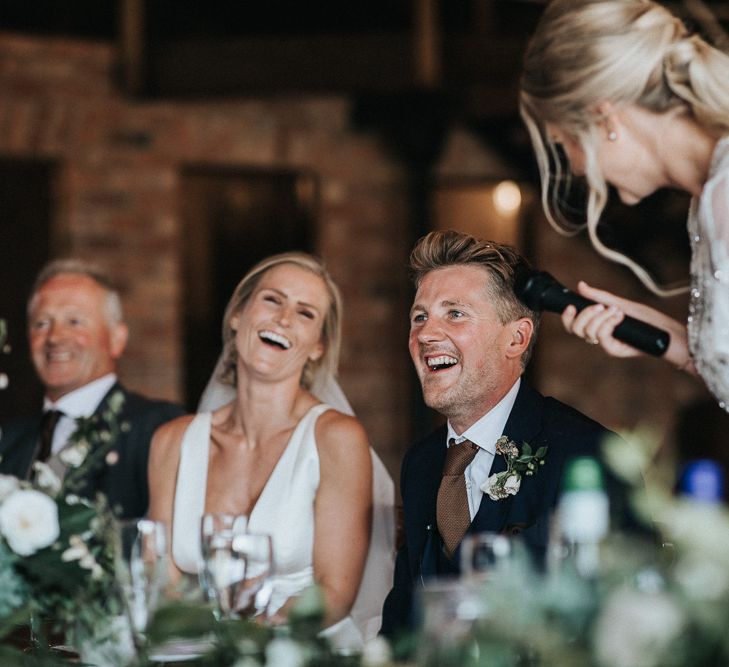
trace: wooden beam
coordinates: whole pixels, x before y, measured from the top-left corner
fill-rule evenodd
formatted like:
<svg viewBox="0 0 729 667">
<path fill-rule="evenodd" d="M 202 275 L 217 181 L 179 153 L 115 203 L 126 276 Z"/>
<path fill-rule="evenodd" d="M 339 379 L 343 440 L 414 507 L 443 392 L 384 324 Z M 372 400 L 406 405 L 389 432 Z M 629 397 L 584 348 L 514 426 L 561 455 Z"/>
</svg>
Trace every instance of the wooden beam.
<svg viewBox="0 0 729 667">
<path fill-rule="evenodd" d="M 281 39 L 259 37 L 224 41 L 197 41 L 189 40 L 159 43 L 149 52 L 149 93 L 155 97 L 197 98 L 207 96 L 244 97 L 271 95 L 332 93 L 346 95 L 363 93 L 388 94 L 427 88 L 422 82 L 433 80 L 420 78 L 411 47 L 411 36 L 407 34 L 384 34 L 380 35 L 318 36 Z M 468 35 L 455 37 L 443 35 L 441 84 L 430 89 L 458 95 L 472 96 L 482 101 L 477 105 L 487 114 L 489 104 L 494 107 L 494 114 L 502 114 L 505 108 L 516 110 L 516 90 L 526 38 Z"/>
<path fill-rule="evenodd" d="M 119 0 L 119 57 L 120 69 L 119 73 L 122 89 L 129 95 L 136 96 L 143 92 L 145 85 L 145 51 L 144 0 Z"/>
</svg>

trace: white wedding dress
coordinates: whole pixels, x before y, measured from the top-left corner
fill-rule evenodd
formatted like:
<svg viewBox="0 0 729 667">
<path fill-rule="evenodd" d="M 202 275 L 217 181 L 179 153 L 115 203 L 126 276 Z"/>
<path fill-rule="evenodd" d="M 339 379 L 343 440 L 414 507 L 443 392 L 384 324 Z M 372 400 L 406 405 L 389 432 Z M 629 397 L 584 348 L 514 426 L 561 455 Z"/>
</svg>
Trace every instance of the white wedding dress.
<svg viewBox="0 0 729 667">
<path fill-rule="evenodd" d="M 708 178 L 700 197 L 692 199 L 688 222 L 688 230 L 692 247 L 691 276 L 692 280 L 688 322 L 689 346 L 698 372 L 718 401 L 722 408 L 729 411 L 729 135 L 718 142 L 713 155 Z"/>
<path fill-rule="evenodd" d="M 274 562 L 273 591 L 269 608 L 269 613 L 275 613 L 286 600 L 314 583 L 313 568 L 314 502 L 319 483 L 319 460 L 315 437 L 315 426 L 319 415 L 332 408 L 325 404 L 318 404 L 309 410 L 297 425 L 284 451 L 272 472 L 248 518 L 248 531 L 271 534 L 273 544 Z M 324 632 L 333 644 L 341 648 L 359 648 L 379 630 L 382 605 L 392 583 L 394 547 L 393 519 L 386 516 L 392 513 L 393 502 L 392 483 L 383 465 L 373 452 L 373 465 L 375 469 L 373 530 L 381 529 L 384 520 L 386 539 L 372 540 L 360 592 L 350 615 Z M 197 413 L 183 437 L 175 494 L 172 536 L 172 558 L 180 570 L 192 574 L 197 573 L 200 560 L 199 523 L 204 510 L 210 445 L 211 412 Z"/>
</svg>

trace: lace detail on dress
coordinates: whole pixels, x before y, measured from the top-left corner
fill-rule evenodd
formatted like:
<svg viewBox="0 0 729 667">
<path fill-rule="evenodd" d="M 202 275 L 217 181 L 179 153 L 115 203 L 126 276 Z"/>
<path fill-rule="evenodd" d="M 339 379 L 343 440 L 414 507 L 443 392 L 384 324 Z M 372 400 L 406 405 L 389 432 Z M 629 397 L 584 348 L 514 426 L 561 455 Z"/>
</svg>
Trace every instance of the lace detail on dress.
<svg viewBox="0 0 729 667">
<path fill-rule="evenodd" d="M 713 155 L 708 179 L 701 196 L 692 200 L 688 222 L 688 230 L 692 249 L 691 272 L 691 290 L 688 321 L 689 346 L 697 370 L 723 409 L 729 411 L 729 135 L 718 142 Z"/>
</svg>

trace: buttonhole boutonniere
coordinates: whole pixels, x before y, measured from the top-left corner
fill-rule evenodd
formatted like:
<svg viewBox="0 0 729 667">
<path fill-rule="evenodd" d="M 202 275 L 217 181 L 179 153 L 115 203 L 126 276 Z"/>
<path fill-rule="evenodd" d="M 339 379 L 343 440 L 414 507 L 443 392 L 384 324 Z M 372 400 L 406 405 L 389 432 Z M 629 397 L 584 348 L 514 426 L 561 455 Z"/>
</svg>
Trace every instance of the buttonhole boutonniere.
<svg viewBox="0 0 729 667">
<path fill-rule="evenodd" d="M 106 404 L 101 411 L 90 416 L 76 418 L 76 430 L 69 436 L 68 444 L 59 454 L 60 459 L 67 467 L 64 483 L 64 491 L 75 491 L 82 482 L 87 472 L 99 468 L 105 460 L 107 465 L 112 465 L 118 461 L 119 456 L 115 449 L 121 433 L 130 431 L 130 423 L 120 420 L 125 398 L 121 391 L 115 391 L 108 399 Z"/>
<path fill-rule="evenodd" d="M 519 491 L 523 475 L 533 475 L 543 463 L 547 450 L 546 446 L 539 447 L 535 453 L 528 443 L 524 442 L 520 452 L 517 444 L 503 434 L 496 442 L 496 453 L 505 457 L 507 469 L 501 472 L 492 474 L 485 483 L 481 486 L 481 490 L 493 500 L 501 500 L 511 495 L 515 495 Z"/>
</svg>

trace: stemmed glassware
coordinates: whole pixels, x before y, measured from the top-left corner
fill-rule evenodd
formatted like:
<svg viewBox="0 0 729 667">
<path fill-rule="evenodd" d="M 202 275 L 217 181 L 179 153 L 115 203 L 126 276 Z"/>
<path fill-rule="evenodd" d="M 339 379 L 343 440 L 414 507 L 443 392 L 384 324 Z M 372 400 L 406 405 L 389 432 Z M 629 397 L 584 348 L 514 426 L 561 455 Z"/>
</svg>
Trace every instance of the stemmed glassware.
<svg viewBox="0 0 729 667">
<path fill-rule="evenodd" d="M 475 581 L 485 581 L 492 577 L 501 569 L 507 567 L 512 556 L 512 544 L 510 538 L 505 535 L 492 532 L 480 532 L 482 533 L 467 534 L 461 544 L 461 574 L 464 579 Z"/>
<path fill-rule="evenodd" d="M 201 562 L 199 570 L 200 584 L 208 600 L 213 604 L 216 617 L 221 620 L 235 617 L 239 593 L 244 586 L 246 567 L 245 555 L 234 547 L 236 541 L 246 534 L 247 516 L 218 513 L 205 513 L 201 520 Z"/>
<path fill-rule="evenodd" d="M 273 566 L 272 540 L 268 534 L 252 533 L 247 533 L 234 537 L 233 549 L 245 559 L 245 575 L 243 583 L 239 588 L 236 603 L 236 610 L 242 616 L 265 616 L 272 593 L 272 582 L 271 578 Z"/>
<path fill-rule="evenodd" d="M 417 604 L 416 608 L 420 616 L 419 623 L 421 628 L 416 653 L 416 663 L 424 667 L 458 667 L 469 662 L 474 658 L 471 649 L 474 629 L 479 621 L 487 616 L 488 612 L 486 601 L 479 588 L 467 580 L 455 578 L 447 578 L 428 580 L 416 593 Z"/>
<path fill-rule="evenodd" d="M 167 579 L 168 572 L 167 549 L 167 532 L 165 523 L 148 519 L 134 519 L 119 522 L 118 541 L 116 556 L 116 575 L 121 591 L 135 645 L 138 650 L 144 645 L 144 634 L 150 619 L 160 602 Z"/>
</svg>

